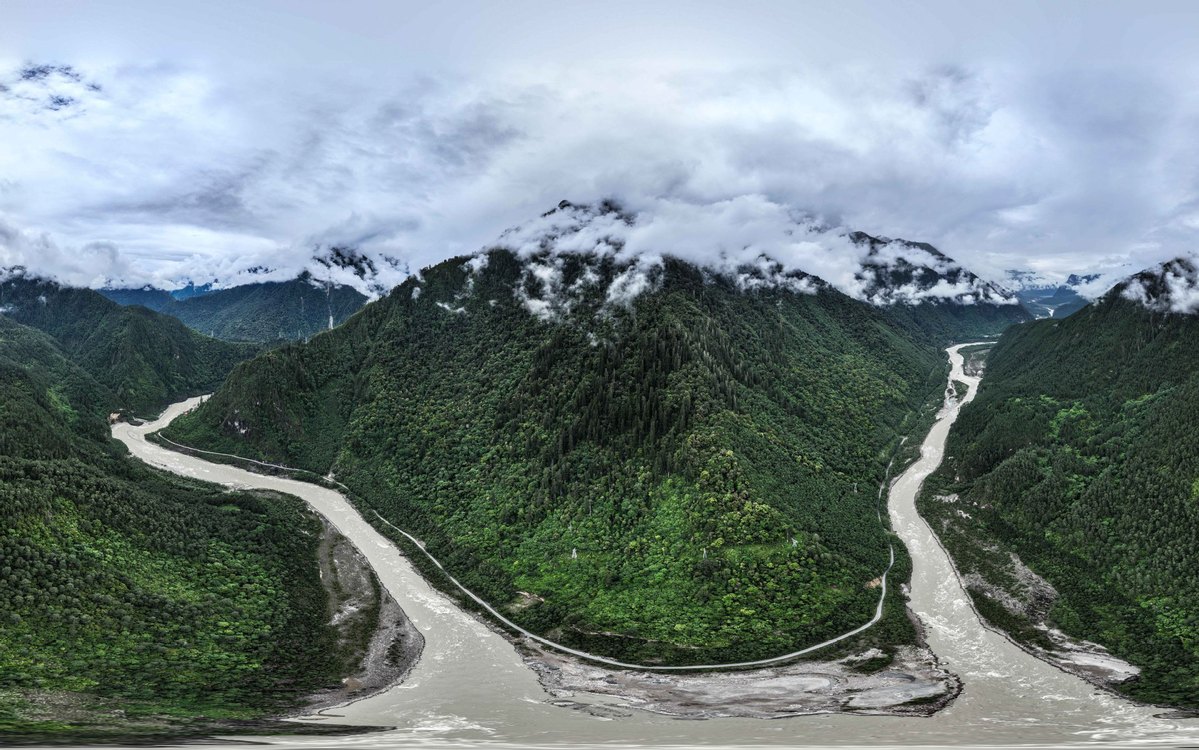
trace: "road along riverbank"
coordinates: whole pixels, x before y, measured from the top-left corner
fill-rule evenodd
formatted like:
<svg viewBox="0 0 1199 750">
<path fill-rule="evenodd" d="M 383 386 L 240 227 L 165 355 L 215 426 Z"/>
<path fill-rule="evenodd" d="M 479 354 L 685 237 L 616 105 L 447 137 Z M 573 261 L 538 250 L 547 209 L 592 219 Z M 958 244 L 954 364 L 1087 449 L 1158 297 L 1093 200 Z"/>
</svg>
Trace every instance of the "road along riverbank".
<svg viewBox="0 0 1199 750">
<path fill-rule="evenodd" d="M 962 404 L 972 399 L 978 382 L 961 373 L 962 359 L 955 346 L 949 352 L 955 378 L 968 386 L 962 399 L 949 399 L 921 448 L 921 457 L 892 484 L 889 505 L 893 526 L 912 553 L 911 607 L 924 623 L 929 644 L 942 662 L 964 679 L 964 694 L 948 708 L 927 719 L 851 715 L 869 706 L 842 706 L 840 715 L 805 716 L 778 723 L 738 717 L 698 723 L 672 720 L 670 706 L 683 706 L 694 712 L 673 715 L 709 715 L 695 705 L 734 703 L 726 688 L 689 683 L 693 676 L 654 674 L 637 678 L 655 689 L 650 699 L 627 691 L 613 695 L 602 689 L 584 692 L 594 681 L 557 687 L 549 695 L 510 642 L 478 619 L 461 611 L 422 579 L 394 545 L 365 521 L 339 493 L 310 483 L 259 474 L 177 453 L 147 441 L 144 437 L 198 402 L 175 404 L 157 420 L 142 426 L 116 425 L 114 432 L 138 458 L 168 470 L 225 485 L 286 491 L 304 498 L 356 544 L 427 641 L 423 656 L 404 682 L 389 690 L 311 718 L 366 725 L 392 724 L 392 731 L 345 741 L 356 746 L 393 746 L 402 742 L 425 748 L 475 743 L 493 746 L 569 745 L 733 745 L 762 744 L 851 745 L 1068 744 L 1097 741 L 1182 743 L 1199 740 L 1196 722 L 1154 718 L 1155 710 L 1132 705 L 1030 656 L 979 622 L 949 560 L 915 510 L 914 500 L 921 481 L 939 464 L 948 431 Z M 808 693 L 823 689 L 819 679 L 779 679 L 775 669 L 707 677 L 746 680 L 732 687 L 744 697 L 775 691 L 780 702 L 798 705 Z M 778 668 L 820 670 L 807 663 Z M 285 741 L 302 747 L 303 739 Z M 661 713 L 629 710 L 644 707 Z"/>
</svg>

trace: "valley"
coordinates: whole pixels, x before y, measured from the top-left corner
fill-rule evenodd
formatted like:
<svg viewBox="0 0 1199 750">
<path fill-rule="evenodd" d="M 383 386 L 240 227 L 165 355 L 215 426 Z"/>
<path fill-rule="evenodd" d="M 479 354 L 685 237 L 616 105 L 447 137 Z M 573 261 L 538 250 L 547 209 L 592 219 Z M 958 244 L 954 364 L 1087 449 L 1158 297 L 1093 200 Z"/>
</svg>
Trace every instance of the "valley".
<svg viewBox="0 0 1199 750">
<path fill-rule="evenodd" d="M 969 579 L 972 598 L 989 622 L 1013 634 L 1019 641 L 1076 671 L 1093 671 L 1093 664 L 1132 662 L 1111 683 L 1122 692 L 1142 700 L 1191 708 L 1199 707 L 1199 624 L 1196 620 L 1199 516 L 1194 485 L 1199 469 L 1193 433 L 1197 386 L 1194 358 L 1199 336 L 1194 315 L 1163 313 L 1172 306 L 1162 278 L 1171 274 L 1169 266 L 1126 281 L 1100 300 L 1060 322 L 1042 321 L 1007 331 L 988 358 L 987 383 L 950 438 L 951 458 L 930 482 L 920 505 Z M 1103 645 L 1080 658 L 1057 654 L 1071 640 Z M 1142 283 L 1154 296 L 1150 309 L 1133 299 Z"/>
<path fill-rule="evenodd" d="M 1188 707 L 1189 584 L 1185 525 L 1170 530 L 1159 513 L 1126 510 L 1119 522 L 1134 539 L 1155 538 L 1164 555 L 1121 565 L 1095 557 L 1098 580 L 1080 572 L 1078 534 L 1094 527 L 1060 515 L 1042 547 L 1020 491 L 987 496 L 997 477 L 1029 462 L 1021 441 L 1047 438 L 1062 455 L 1039 463 L 1060 503 L 1086 497 L 1087 478 L 1119 476 L 1125 422 L 1138 434 L 1177 434 L 1182 426 L 1152 408 L 1171 395 L 1188 402 L 1189 317 L 1172 315 L 1195 268 L 1182 261 L 1135 276 L 1069 318 L 1035 321 L 1011 296 L 928 245 L 855 233 L 844 237 L 861 263 L 844 289 L 771 260 L 703 267 L 667 255 L 650 264 L 620 255 L 633 218 L 614 204 L 561 205 L 478 252 L 425 269 L 328 331 L 276 347 L 214 340 L 142 306 L 123 307 L 97 293 L 14 272 L 0 282 L 0 349 L 12 377 L 0 392 L 0 444 L 21 460 L 57 462 L 41 493 L 70 530 L 62 540 L 30 503 L 16 501 L 8 578 L 23 588 L 12 601 L 48 628 L 30 629 L 23 614 L 0 626 L 0 651 L 15 667 L 8 722 L 28 732 L 118 731 L 124 719 L 88 725 L 85 711 L 55 730 L 37 701 L 167 699 L 127 726 L 166 737 L 277 729 L 270 716 L 296 714 L 300 731 L 341 733 L 359 727 L 464 739 L 480 728 L 520 742 L 524 725 L 568 733 L 575 722 L 614 721 L 617 735 L 664 719 L 800 719 L 822 739 L 823 715 L 853 716 L 856 737 L 881 719 L 926 717 L 938 727 L 1004 739 L 989 723 L 1009 714 L 1055 738 L 1025 694 L 1058 696 L 1053 718 L 1081 733 L 1103 713 L 1114 737 L 1163 736 L 1186 729 L 1147 704 Z M 54 662 L 54 645 L 89 632 L 78 580 L 111 580 L 131 590 L 125 606 L 159 605 L 161 617 L 119 619 L 126 681 L 115 691 L 99 676 L 115 664 L 90 641 L 75 659 Z M 231 296 L 234 319 L 253 319 L 258 305 L 284 309 L 272 287 L 256 283 Z M 1138 604 L 1114 598 L 1111 574 L 1136 583 L 1153 574 L 1163 593 Z M 183 523 L 212 538 L 180 560 L 158 560 L 155 544 L 178 542 Z M 132 464 L 100 426 L 104 415 L 132 457 L 188 479 L 187 492 Z M 222 588 L 247 594 L 221 619 L 188 622 Z M 52 600 L 24 594 L 38 572 L 68 569 Z M 251 583 L 237 578 L 255 555 L 288 557 Z M 86 464 L 104 493 L 66 487 L 76 461 Z M 135 505 L 145 517 L 171 519 L 142 538 L 125 517 Z M 150 423 L 134 415 L 218 384 L 215 394 L 178 401 Z M 1069 351 L 1078 370 L 1065 376 L 1037 351 Z M 119 503 L 108 498 L 136 476 L 148 490 Z M 282 654 L 233 665 L 244 646 Z M 500 693 L 474 693 L 481 663 Z M 189 663 L 176 686 L 159 684 L 178 659 Z M 207 661 L 193 647 L 208 638 L 226 648 Z M 99 553 L 98 571 L 76 574 L 73 561 Z M 1050 394 L 1046 379 L 1092 400 Z M 317 515 L 284 511 L 296 495 Z M 31 490 L 32 463 L 12 486 Z M 982 335 L 999 341 L 945 345 Z M 43 649 L 23 660 L 17 644 Z M 443 727 L 440 716 L 470 717 Z"/>
<path fill-rule="evenodd" d="M 154 288 L 106 288 L 98 291 L 106 297 L 124 306 L 140 306 L 176 318 L 195 331 L 221 340 L 267 344 L 304 339 L 342 323 L 368 301 L 367 297 L 352 287 L 318 279 L 307 271 L 296 278 L 286 281 L 260 281 L 222 289 L 188 287 L 172 292 Z"/>
<path fill-rule="evenodd" d="M 1161 711 L 1128 703 L 1034 657 L 980 622 L 948 556 L 914 508 L 919 485 L 942 461 L 946 437 L 961 408 L 975 397 L 979 378 L 964 375 L 960 346 L 951 348 L 952 380 L 967 386 L 962 398 L 949 397 L 921 448 L 921 457 L 892 484 L 887 505 L 893 526 L 914 557 L 909 604 L 924 624 L 927 641 L 941 666 L 962 677 L 962 694 L 934 717 L 897 725 L 894 717 L 812 715 L 786 724 L 761 723 L 741 717 L 827 711 L 831 703 L 859 715 L 923 697 L 910 679 L 888 686 L 860 678 L 856 689 L 835 664 L 806 662 L 767 670 L 688 677 L 639 677 L 637 672 L 606 673 L 601 667 L 577 663 L 568 666 L 522 646 L 520 652 L 501 633 L 468 614 L 428 584 L 394 542 L 384 537 L 339 493 L 311 483 L 259 474 L 170 451 L 145 440 L 146 433 L 163 427 L 198 403 L 196 399 L 171 406 L 159 420 L 141 426 L 117 425 L 113 432 L 142 461 L 186 476 L 242 488 L 270 489 L 300 495 L 360 548 L 392 595 L 427 639 L 422 657 L 402 684 L 374 696 L 310 717 L 306 721 L 377 725 L 385 718 L 396 727 L 364 742 L 380 746 L 417 738 L 427 746 L 481 740 L 500 747 L 552 744 L 585 734 L 595 742 L 742 744 L 747 742 L 790 744 L 801 735 L 805 744 L 953 742 L 965 732 L 978 744 L 1027 743 L 1170 741 L 1188 736 L 1187 722 L 1156 717 Z M 689 714 L 731 717 L 705 726 L 701 738 L 668 717 Z M 525 665 L 540 661 L 543 682 Z"/>
<path fill-rule="evenodd" d="M 164 431 L 165 437 L 186 445 L 333 475 L 382 518 L 401 518 L 451 575 L 525 629 L 559 643 L 625 663 L 677 666 L 758 661 L 853 630 L 876 614 L 878 594 L 869 584 L 894 561 L 896 578 L 905 580 L 911 562 L 878 519 L 875 491 L 920 408 L 940 391 L 944 366 L 938 350 L 954 332 L 997 332 L 1028 313 L 948 258 L 920 244 L 861 237 L 863 295 L 893 301 L 946 286 L 961 295 L 919 304 L 865 303 L 805 274 L 766 262 L 718 273 L 668 256 L 649 269 L 606 252 L 554 249 L 632 221 L 616 206 L 563 205 L 515 232 L 536 251 L 526 257 L 504 244 L 427 268 L 338 328 L 301 345 L 284 346 L 237 367 L 214 397 Z M 917 638 L 902 606 L 886 605 L 878 624 L 845 647 L 879 648 L 888 656 Z M 640 289 L 626 300 L 615 296 L 627 284 Z M 436 581 L 440 573 L 416 560 Z"/>
<path fill-rule="evenodd" d="M 287 750 L 747 750 L 766 747 L 962 750 L 1199 747 L 1199 85 L 1199 5 L 1170 0 L 748 2 L 471 2 L 259 0 L 4 0 L 0 16 L 0 541 L 0 747 L 281 747 Z"/>
</svg>

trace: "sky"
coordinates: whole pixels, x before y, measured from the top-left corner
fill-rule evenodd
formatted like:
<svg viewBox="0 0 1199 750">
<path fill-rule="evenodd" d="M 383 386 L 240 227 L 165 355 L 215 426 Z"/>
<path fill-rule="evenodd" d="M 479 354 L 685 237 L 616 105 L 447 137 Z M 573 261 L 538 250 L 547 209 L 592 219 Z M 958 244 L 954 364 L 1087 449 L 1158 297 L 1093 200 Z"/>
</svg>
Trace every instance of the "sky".
<svg viewBox="0 0 1199 750">
<path fill-rule="evenodd" d="M 743 249 L 796 219 L 931 243 L 987 279 L 1002 280 L 1005 269 L 1031 269 L 1057 280 L 1070 273 L 1130 272 L 1195 250 L 1199 213 L 1199 4 L 1152 2 L 690 2 L 322 3 L 290 2 L 4 2 L 0 4 L 0 267 L 21 264 L 77 285 L 239 282 L 255 268 L 288 277 L 329 247 L 353 247 L 378 258 L 389 283 L 445 258 L 474 252 L 566 199 L 581 204 L 613 199 L 654 227 L 655 252 L 701 258 Z"/>
</svg>

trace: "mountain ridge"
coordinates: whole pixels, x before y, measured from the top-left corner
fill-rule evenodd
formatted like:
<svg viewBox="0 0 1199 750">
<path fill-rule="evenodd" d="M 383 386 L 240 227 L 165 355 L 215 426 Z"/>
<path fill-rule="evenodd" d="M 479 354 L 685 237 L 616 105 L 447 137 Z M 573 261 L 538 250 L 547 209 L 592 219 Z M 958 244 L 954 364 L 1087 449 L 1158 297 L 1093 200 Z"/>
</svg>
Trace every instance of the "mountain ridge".
<svg viewBox="0 0 1199 750">
<path fill-rule="evenodd" d="M 169 438 L 187 444 L 334 474 L 373 510 L 405 522 L 463 583 L 504 608 L 523 590 L 542 602 L 510 613 L 521 625 L 570 645 L 627 660 L 735 660 L 781 652 L 869 617 L 868 583 L 886 563 L 886 533 L 878 526 L 873 494 L 854 490 L 880 481 L 900 427 L 926 399 L 943 391 L 940 345 L 1029 318 L 1017 304 L 869 304 L 763 254 L 704 268 L 671 255 L 632 253 L 619 233 L 633 224 L 616 206 L 582 209 L 569 204 L 503 236 L 486 250 L 426 268 L 338 328 L 241 364 L 208 402 L 167 429 Z M 899 606 L 871 638 L 887 648 L 913 637 Z M 796 621 L 794 597 L 809 597 L 811 610 Z M 765 572 L 781 565 L 789 584 L 781 588 Z M 671 584 L 650 585 L 651 568 Z"/>
<path fill-rule="evenodd" d="M 0 282 L 0 314 L 49 334 L 71 360 L 91 373 L 118 398 L 117 406 L 136 411 L 156 408 L 173 399 L 218 387 L 235 363 L 258 351 L 256 346 L 231 344 L 198 334 L 175 319 L 140 307 L 122 307 L 93 290 L 64 286 L 54 281 L 10 270 Z"/>
</svg>

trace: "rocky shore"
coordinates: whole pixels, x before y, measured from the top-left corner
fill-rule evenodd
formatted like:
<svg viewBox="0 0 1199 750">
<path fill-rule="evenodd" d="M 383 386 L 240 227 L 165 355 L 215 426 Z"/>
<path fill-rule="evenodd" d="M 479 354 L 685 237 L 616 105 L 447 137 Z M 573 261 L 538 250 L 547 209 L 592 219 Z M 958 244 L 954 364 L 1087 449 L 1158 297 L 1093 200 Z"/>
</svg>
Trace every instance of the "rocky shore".
<svg viewBox="0 0 1199 750">
<path fill-rule="evenodd" d="M 833 661 L 804 661 L 777 667 L 743 671 L 699 673 L 661 673 L 607 669 L 546 650 L 529 641 L 519 641 L 519 650 L 527 665 L 536 672 L 542 684 L 557 704 L 593 712 L 596 708 L 581 700 L 582 693 L 619 699 L 616 707 L 692 719 L 739 717 L 768 719 L 836 712 L 883 715 L 928 716 L 947 706 L 960 693 L 960 680 L 941 667 L 927 647 L 901 647 L 888 667 L 871 673 L 862 670 L 882 653 L 874 649 Z M 607 715 L 613 710 L 610 700 L 601 710 Z"/>
</svg>

